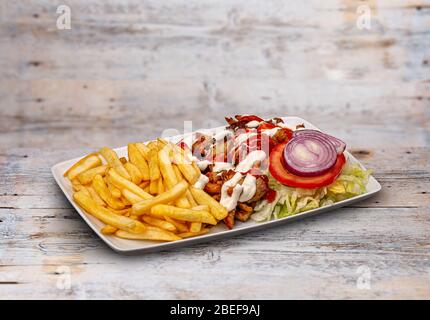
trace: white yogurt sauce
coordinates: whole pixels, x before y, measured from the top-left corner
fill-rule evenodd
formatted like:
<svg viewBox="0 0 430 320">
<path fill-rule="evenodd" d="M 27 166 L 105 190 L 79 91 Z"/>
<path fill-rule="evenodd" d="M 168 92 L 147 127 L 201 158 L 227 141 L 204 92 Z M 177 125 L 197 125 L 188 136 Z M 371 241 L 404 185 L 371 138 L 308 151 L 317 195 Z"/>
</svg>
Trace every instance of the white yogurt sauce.
<svg viewBox="0 0 430 320">
<path fill-rule="evenodd" d="M 237 166 L 235 170 L 239 172 L 246 172 L 250 170 L 254 165 L 257 161 L 262 161 L 266 158 L 266 154 L 264 151 L 260 150 L 255 150 L 248 154 Z"/>
<path fill-rule="evenodd" d="M 253 175 L 249 174 L 247 174 L 243 182 L 242 183 L 243 190 L 241 195 L 240 196 L 239 201 L 241 202 L 245 202 L 251 199 L 255 195 L 256 191 L 256 179 Z"/>
<path fill-rule="evenodd" d="M 259 126 L 260 122 L 255 120 L 253 120 L 251 121 L 247 123 L 246 122 L 246 127 L 251 128 L 257 128 Z"/>
<path fill-rule="evenodd" d="M 268 129 L 264 130 L 263 132 L 264 134 L 269 136 L 271 137 L 276 134 L 279 129 L 281 128 L 277 127 L 274 127 L 276 128 Z"/>
<path fill-rule="evenodd" d="M 227 137 L 233 135 L 233 132 L 229 130 L 225 130 L 218 132 L 214 134 L 213 138 L 218 142 L 219 141 L 223 141 L 225 137 Z"/>
<path fill-rule="evenodd" d="M 234 168 L 233 164 L 226 162 L 214 162 L 214 166 L 212 170 L 214 172 L 221 172 L 219 171 L 234 169 Z"/>
<path fill-rule="evenodd" d="M 207 183 L 208 183 L 209 179 L 208 177 L 202 174 L 200 174 L 200 176 L 196 183 L 193 186 L 198 189 L 203 189 Z"/>
<path fill-rule="evenodd" d="M 230 211 L 236 208 L 237 204 L 237 203 L 242 192 L 244 187 L 238 183 L 242 177 L 241 173 L 237 172 L 232 178 L 224 183 L 221 190 L 221 195 L 220 204 L 225 207 L 228 211 Z M 234 187 L 231 196 L 229 196 L 227 192 L 230 187 Z"/>
<path fill-rule="evenodd" d="M 235 139 L 235 144 L 236 146 L 240 145 L 245 142 L 250 138 L 257 135 L 257 133 L 253 132 L 249 132 L 251 133 L 245 133 L 238 135 Z"/>
</svg>

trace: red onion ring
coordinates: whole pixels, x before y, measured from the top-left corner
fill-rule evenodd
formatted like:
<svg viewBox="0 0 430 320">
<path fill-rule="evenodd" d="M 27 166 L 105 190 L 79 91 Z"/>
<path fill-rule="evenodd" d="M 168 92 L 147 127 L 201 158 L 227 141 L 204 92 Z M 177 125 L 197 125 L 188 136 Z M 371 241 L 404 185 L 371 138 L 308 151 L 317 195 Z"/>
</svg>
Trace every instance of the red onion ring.
<svg viewBox="0 0 430 320">
<path fill-rule="evenodd" d="M 308 177 L 321 175 L 331 169 L 336 162 L 337 154 L 335 146 L 327 139 L 321 135 L 316 135 L 302 134 L 294 137 L 289 141 L 285 147 L 283 154 L 285 168 L 291 173 L 299 176 Z"/>
<path fill-rule="evenodd" d="M 298 130 L 294 131 L 293 136 L 306 135 L 318 135 L 323 137 L 331 142 L 334 146 L 336 148 L 337 154 L 341 154 L 345 151 L 346 145 L 343 141 L 337 138 L 317 130 L 308 129 L 304 129 L 302 130 Z"/>
</svg>

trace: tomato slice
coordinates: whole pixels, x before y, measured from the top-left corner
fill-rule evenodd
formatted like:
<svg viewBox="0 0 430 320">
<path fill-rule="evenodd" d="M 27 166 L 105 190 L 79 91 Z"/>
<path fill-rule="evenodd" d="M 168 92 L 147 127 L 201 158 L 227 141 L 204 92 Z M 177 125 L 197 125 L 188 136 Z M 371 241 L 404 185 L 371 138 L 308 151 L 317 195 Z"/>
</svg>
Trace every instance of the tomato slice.
<svg viewBox="0 0 430 320">
<path fill-rule="evenodd" d="M 258 130 L 261 130 L 272 129 L 276 127 L 273 123 L 268 122 L 264 122 L 262 123 L 258 126 Z"/>
<path fill-rule="evenodd" d="M 276 180 L 285 185 L 293 187 L 305 188 L 310 189 L 315 188 L 319 188 L 330 184 L 334 182 L 339 175 L 346 161 L 345 156 L 341 154 L 337 156 L 337 160 L 333 167 L 327 172 L 321 175 L 312 177 L 303 177 L 295 175 L 291 173 L 286 170 L 283 164 L 283 151 L 285 147 L 286 143 L 275 146 L 270 154 L 270 159 L 269 170 L 271 174 Z"/>
</svg>

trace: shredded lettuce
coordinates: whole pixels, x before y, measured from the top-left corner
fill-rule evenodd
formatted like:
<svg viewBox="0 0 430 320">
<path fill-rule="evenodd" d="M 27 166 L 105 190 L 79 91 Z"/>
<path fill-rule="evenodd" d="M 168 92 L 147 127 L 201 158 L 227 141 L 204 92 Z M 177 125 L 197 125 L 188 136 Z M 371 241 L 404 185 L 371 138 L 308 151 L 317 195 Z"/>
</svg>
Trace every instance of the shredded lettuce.
<svg viewBox="0 0 430 320">
<path fill-rule="evenodd" d="M 283 185 L 277 182 L 274 178 L 269 175 L 269 186 L 277 192 L 275 200 L 270 204 L 265 200 L 261 201 L 255 208 L 255 213 L 250 217 L 256 221 L 264 221 L 286 217 L 324 206 L 330 205 L 336 202 L 362 194 L 366 192 L 366 186 L 372 170 L 365 170 L 357 163 L 352 163 L 349 159 L 343 168 L 340 175 L 335 182 L 328 186 L 322 188 L 312 189 L 294 188 Z"/>
</svg>

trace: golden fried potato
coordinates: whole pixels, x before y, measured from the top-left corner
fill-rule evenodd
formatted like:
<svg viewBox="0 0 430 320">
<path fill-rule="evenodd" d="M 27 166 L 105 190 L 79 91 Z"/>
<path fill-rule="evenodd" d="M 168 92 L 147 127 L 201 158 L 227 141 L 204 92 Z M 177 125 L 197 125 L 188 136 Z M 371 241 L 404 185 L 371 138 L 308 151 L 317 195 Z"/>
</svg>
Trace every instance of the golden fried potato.
<svg viewBox="0 0 430 320">
<path fill-rule="evenodd" d="M 116 152 L 109 148 L 105 147 L 100 150 L 100 153 L 109 165 L 113 168 L 124 178 L 128 180 L 132 180 L 129 174 L 120 160 Z"/>
<path fill-rule="evenodd" d="M 67 176 L 70 181 L 71 179 L 71 181 L 75 178 L 80 174 L 88 170 L 99 166 L 102 164 L 101 160 L 98 155 L 98 153 L 93 153 L 81 159 L 77 162 L 64 173 L 64 176 Z"/>
<path fill-rule="evenodd" d="M 218 220 L 221 220 L 225 218 L 228 214 L 228 212 L 226 208 L 225 208 L 208 194 L 202 190 L 192 187 L 190 189 L 193 196 L 196 201 L 199 205 L 207 205 L 210 207 L 210 211 L 214 217 Z"/>
<path fill-rule="evenodd" d="M 93 180 L 92 182 L 92 186 L 93 188 L 104 202 L 106 202 L 109 207 L 116 210 L 124 209 L 124 204 L 116 198 L 112 196 L 112 195 L 102 176 L 100 175 L 96 175 Z"/>
<path fill-rule="evenodd" d="M 171 232 L 156 227 L 145 225 L 146 229 L 142 232 L 137 234 L 138 233 L 131 233 L 119 230 L 114 234 L 121 238 L 135 240 L 146 240 L 167 241 L 171 241 L 180 240 L 181 238 Z"/>
<path fill-rule="evenodd" d="M 133 233 L 139 233 L 145 231 L 145 225 L 138 221 L 133 220 L 127 217 L 120 215 L 114 214 L 106 208 L 99 205 L 91 198 L 87 196 L 84 192 L 79 191 L 79 192 L 74 193 L 73 197 L 76 202 L 88 213 L 92 215 L 104 223 L 122 230 Z"/>
<path fill-rule="evenodd" d="M 115 232 L 119 229 L 109 225 L 105 225 L 101 230 L 102 233 L 106 235 L 110 235 L 115 233 Z"/>
<path fill-rule="evenodd" d="M 177 230 L 174 224 L 171 223 L 167 221 L 149 216 L 145 215 L 143 215 L 142 218 L 143 221 L 150 225 L 152 225 L 171 232 L 176 232 Z"/>
<path fill-rule="evenodd" d="M 193 222 L 191 223 L 190 224 L 190 232 L 195 233 L 196 233 L 200 232 L 202 227 L 202 223 L 198 222 Z"/>
<path fill-rule="evenodd" d="M 160 173 L 158 161 L 158 149 L 156 148 L 150 150 L 149 156 L 150 158 L 149 163 L 150 181 L 157 180 L 160 178 Z"/>
<path fill-rule="evenodd" d="M 161 217 L 166 216 L 170 217 L 174 219 L 186 221 L 191 222 L 200 222 L 209 224 L 216 225 L 217 221 L 209 212 L 205 211 L 201 211 L 181 208 L 163 204 L 159 204 L 152 207 L 151 210 L 150 215 L 157 217 Z"/>
<path fill-rule="evenodd" d="M 142 153 L 137 146 L 137 144 L 131 144 L 128 144 L 128 155 L 131 163 L 135 165 L 139 170 L 141 174 L 143 180 L 149 180 L 150 177 L 149 166 L 146 158 Z"/>
<path fill-rule="evenodd" d="M 123 195 L 125 199 L 127 199 L 132 205 L 139 202 L 146 200 L 142 198 L 131 191 L 127 189 L 123 189 L 122 192 Z"/>
<path fill-rule="evenodd" d="M 134 144 L 144 158 L 148 161 L 150 160 L 149 154 L 150 152 L 150 148 L 148 148 L 145 144 L 141 143 L 136 143 Z"/>
<path fill-rule="evenodd" d="M 208 228 L 203 228 L 198 232 L 189 232 L 179 233 L 178 236 L 182 238 L 186 238 L 191 237 L 202 235 L 207 233 L 211 230 Z"/>
<path fill-rule="evenodd" d="M 100 166 L 87 170 L 77 175 L 77 178 L 81 184 L 85 185 L 91 183 L 95 176 L 98 175 L 105 176 L 109 167 L 108 165 L 100 165 Z"/>
<path fill-rule="evenodd" d="M 153 196 L 146 192 L 138 186 L 130 181 L 124 178 L 117 173 L 115 169 L 111 168 L 108 172 L 108 178 L 109 176 L 111 182 L 118 188 L 122 190 L 123 189 L 127 189 L 140 197 L 144 199 L 151 199 L 152 197 Z"/>
<path fill-rule="evenodd" d="M 181 222 L 177 220 L 171 218 L 167 216 L 164 216 L 164 219 L 169 222 L 173 224 L 179 232 L 188 232 L 188 227 L 185 222 Z"/>
<path fill-rule="evenodd" d="M 152 207 L 158 204 L 165 204 L 170 203 L 174 201 L 184 194 L 188 187 L 187 181 L 182 181 L 173 187 L 173 188 L 150 199 L 146 200 L 133 204 L 132 210 L 133 214 L 140 215 L 150 212 Z"/>
<path fill-rule="evenodd" d="M 129 174 L 131 178 L 131 180 L 134 184 L 139 185 L 143 179 L 143 176 L 140 170 L 137 166 L 130 162 L 126 162 L 124 165 L 125 168 Z"/>
</svg>

